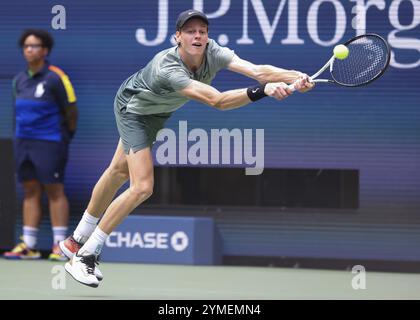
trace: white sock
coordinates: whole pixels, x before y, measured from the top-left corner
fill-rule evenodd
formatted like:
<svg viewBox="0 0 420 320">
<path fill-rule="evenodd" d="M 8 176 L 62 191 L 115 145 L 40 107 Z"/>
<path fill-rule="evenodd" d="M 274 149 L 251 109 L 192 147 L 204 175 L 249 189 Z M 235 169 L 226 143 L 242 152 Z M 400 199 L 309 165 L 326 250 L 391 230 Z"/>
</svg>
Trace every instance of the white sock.
<svg viewBox="0 0 420 320">
<path fill-rule="evenodd" d="M 68 228 L 67 226 L 59 226 L 55 227 L 52 227 L 54 245 L 58 244 L 58 242 L 62 241 L 65 239 L 67 234 Z"/>
<path fill-rule="evenodd" d="M 98 221 L 99 221 L 99 218 L 97 218 L 91 215 L 86 211 L 85 211 L 78 225 L 73 234 L 74 239 L 78 242 L 82 244 L 84 244 L 88 239 L 91 235 L 95 229 Z"/>
<path fill-rule="evenodd" d="M 97 256 L 101 253 L 102 248 L 108 236 L 109 235 L 104 232 L 98 227 L 96 227 L 94 231 L 86 242 L 80 249 L 79 251 L 81 255 L 89 255 L 93 254 Z"/>
<path fill-rule="evenodd" d="M 38 228 L 36 228 L 28 226 L 23 226 L 23 242 L 31 249 L 35 248 L 37 242 L 37 238 Z"/>
</svg>

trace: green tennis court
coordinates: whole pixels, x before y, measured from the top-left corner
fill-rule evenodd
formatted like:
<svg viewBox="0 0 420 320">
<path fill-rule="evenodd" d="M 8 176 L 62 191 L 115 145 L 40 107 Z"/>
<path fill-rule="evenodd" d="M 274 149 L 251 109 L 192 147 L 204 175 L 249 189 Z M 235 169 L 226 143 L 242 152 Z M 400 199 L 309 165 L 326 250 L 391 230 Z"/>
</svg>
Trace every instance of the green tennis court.
<svg viewBox="0 0 420 320">
<path fill-rule="evenodd" d="M 311 299 L 420 299 L 420 274 L 400 273 L 366 272 L 366 289 L 352 289 L 352 280 L 355 275 L 348 271 L 341 271 L 264 267 L 198 266 L 103 263 L 99 265 L 105 278 L 98 288 L 94 289 L 81 285 L 64 272 L 64 264 L 44 260 L 38 261 L 11 261 L 0 259 L 0 299 L 121 299 L 164 300 L 178 299 L 183 300 L 204 300 L 227 299 L 250 300 Z"/>
</svg>

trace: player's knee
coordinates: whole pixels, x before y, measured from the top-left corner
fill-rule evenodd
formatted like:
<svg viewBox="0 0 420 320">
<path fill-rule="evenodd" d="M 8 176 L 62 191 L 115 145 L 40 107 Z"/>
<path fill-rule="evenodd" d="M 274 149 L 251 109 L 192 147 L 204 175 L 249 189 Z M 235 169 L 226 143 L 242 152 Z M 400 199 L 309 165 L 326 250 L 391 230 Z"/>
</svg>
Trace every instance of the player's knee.
<svg viewBox="0 0 420 320">
<path fill-rule="evenodd" d="M 136 200 L 143 201 L 150 197 L 153 193 L 153 181 L 144 181 L 134 186 L 130 186 L 130 191 L 133 196 Z"/>
<path fill-rule="evenodd" d="M 154 186 L 152 181 L 146 181 L 148 182 L 144 182 L 140 185 L 140 189 L 142 194 L 143 199 L 146 199 L 150 197 L 153 193 L 153 188 Z"/>
</svg>

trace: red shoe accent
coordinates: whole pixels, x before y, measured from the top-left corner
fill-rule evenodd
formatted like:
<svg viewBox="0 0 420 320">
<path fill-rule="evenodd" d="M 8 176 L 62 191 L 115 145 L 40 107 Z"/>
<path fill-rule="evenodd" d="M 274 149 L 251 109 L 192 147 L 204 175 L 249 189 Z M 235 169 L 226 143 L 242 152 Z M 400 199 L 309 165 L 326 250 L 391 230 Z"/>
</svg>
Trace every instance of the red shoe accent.
<svg viewBox="0 0 420 320">
<path fill-rule="evenodd" d="M 65 254 L 67 258 L 71 259 L 76 252 L 82 247 L 82 244 L 78 243 L 73 237 L 74 236 L 70 236 L 63 241 L 59 242 L 59 244 L 61 251 Z"/>
</svg>

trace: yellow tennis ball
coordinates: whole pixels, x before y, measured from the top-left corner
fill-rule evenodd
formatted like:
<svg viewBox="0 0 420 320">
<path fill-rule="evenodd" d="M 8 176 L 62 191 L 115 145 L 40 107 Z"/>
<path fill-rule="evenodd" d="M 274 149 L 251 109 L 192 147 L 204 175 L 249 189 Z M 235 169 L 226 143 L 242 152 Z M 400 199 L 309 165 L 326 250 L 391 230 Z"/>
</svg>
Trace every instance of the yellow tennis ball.
<svg viewBox="0 0 420 320">
<path fill-rule="evenodd" d="M 347 58 L 349 54 L 349 52 L 348 48 L 344 45 L 340 44 L 340 45 L 335 46 L 333 51 L 334 53 L 334 57 L 338 59 L 343 60 Z"/>
</svg>

